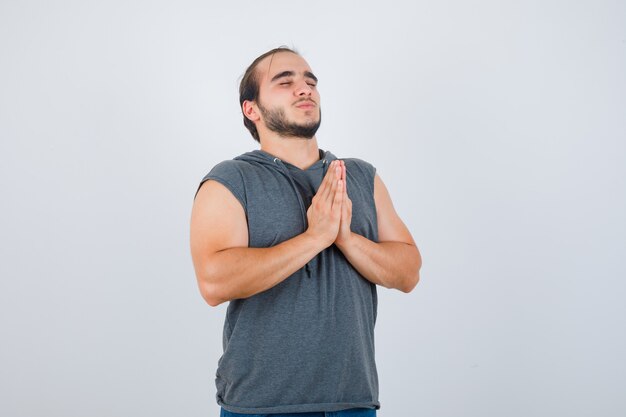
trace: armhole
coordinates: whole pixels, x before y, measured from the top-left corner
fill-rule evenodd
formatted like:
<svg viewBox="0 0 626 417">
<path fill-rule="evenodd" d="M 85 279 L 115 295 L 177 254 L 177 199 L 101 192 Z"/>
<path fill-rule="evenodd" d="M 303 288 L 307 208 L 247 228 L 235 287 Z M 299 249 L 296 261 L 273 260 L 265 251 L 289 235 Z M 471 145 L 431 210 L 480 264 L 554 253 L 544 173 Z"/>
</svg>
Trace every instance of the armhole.
<svg viewBox="0 0 626 417">
<path fill-rule="evenodd" d="M 375 185 L 375 178 L 377 174 L 377 171 L 375 166 L 371 165 L 372 174 L 371 178 L 372 184 L 372 195 L 374 195 Z"/>
<path fill-rule="evenodd" d="M 243 208 L 247 220 L 248 215 L 247 210 L 246 200 L 237 189 L 237 188 L 230 183 L 230 182 L 223 178 L 218 176 L 209 174 L 203 178 L 199 185 L 194 198 L 195 200 L 195 197 L 204 183 L 209 180 L 213 180 L 218 182 L 227 188 L 231 193 L 239 202 Z"/>
<path fill-rule="evenodd" d="M 375 179 L 377 172 L 376 167 L 370 164 L 372 175 L 371 174 L 372 188 L 372 203 L 374 207 L 374 214 L 373 212 L 374 220 L 374 225 L 375 241 L 379 243 L 378 220 L 378 209 L 376 205 L 375 190 Z"/>
</svg>

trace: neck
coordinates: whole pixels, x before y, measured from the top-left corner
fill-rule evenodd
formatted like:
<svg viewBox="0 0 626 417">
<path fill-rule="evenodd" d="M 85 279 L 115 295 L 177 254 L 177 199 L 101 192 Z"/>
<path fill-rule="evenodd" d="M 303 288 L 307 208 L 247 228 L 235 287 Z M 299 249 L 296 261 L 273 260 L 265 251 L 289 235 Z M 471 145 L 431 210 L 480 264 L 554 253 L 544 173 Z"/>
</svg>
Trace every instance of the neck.
<svg viewBox="0 0 626 417">
<path fill-rule="evenodd" d="M 307 139 L 301 138 L 284 138 L 280 137 L 274 138 L 265 138 L 261 137 L 261 150 L 266 152 L 301 169 L 306 169 L 312 165 L 320 159 L 319 154 L 319 150 L 316 138 Z"/>
</svg>

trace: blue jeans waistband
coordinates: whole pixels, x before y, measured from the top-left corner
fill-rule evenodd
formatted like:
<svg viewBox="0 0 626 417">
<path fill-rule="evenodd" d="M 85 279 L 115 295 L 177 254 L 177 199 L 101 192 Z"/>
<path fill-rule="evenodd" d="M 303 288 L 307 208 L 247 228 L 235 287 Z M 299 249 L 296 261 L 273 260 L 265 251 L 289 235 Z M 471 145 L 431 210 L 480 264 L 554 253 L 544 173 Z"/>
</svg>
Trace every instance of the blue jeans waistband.
<svg viewBox="0 0 626 417">
<path fill-rule="evenodd" d="M 354 408 L 345 410 L 330 412 L 316 412 L 294 413 L 266 414 L 243 414 L 230 412 L 222 408 L 221 409 L 220 417 L 376 417 L 376 409 L 360 408 Z"/>
</svg>

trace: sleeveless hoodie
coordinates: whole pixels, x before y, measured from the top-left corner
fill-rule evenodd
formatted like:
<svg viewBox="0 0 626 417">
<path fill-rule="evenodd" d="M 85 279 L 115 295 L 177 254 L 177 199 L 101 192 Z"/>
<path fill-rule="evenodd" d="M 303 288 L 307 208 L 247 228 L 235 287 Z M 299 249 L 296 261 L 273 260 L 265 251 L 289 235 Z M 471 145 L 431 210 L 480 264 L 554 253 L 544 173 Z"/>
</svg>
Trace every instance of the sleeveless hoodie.
<svg viewBox="0 0 626 417">
<path fill-rule="evenodd" d="M 216 374 L 217 403 L 225 409 L 234 413 L 251 414 L 330 412 L 353 408 L 380 408 L 378 397 L 378 379 L 375 361 L 374 330 L 377 312 L 377 286 L 361 276 L 335 245 L 331 245 L 296 272 L 274 287 L 245 299 L 231 300 L 228 306 L 223 331 L 223 351 Z M 249 247 L 272 247 L 307 230 L 306 211 L 324 176 L 331 161 L 337 159 L 332 153 L 320 150 L 320 160 L 307 169 L 302 170 L 261 150 L 256 150 L 216 165 L 201 181 L 215 180 L 227 187 L 243 206 L 246 216 L 249 234 Z M 352 202 L 351 231 L 378 242 L 374 187 L 375 168 L 366 161 L 345 158 L 348 195 Z"/>
</svg>

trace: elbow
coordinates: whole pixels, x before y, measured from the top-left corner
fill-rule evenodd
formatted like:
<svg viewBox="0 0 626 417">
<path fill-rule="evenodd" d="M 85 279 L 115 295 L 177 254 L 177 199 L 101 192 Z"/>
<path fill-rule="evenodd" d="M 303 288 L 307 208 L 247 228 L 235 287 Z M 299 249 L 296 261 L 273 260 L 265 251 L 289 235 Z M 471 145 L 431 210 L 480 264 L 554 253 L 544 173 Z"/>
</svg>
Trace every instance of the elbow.
<svg viewBox="0 0 626 417">
<path fill-rule="evenodd" d="M 197 277 L 199 289 L 202 297 L 209 306 L 215 307 L 228 300 L 224 295 L 222 286 L 219 285 L 219 280 L 216 275 L 215 271 L 211 270 L 208 265 L 204 265 L 201 272 L 197 272 Z"/>
<path fill-rule="evenodd" d="M 418 283 L 420 278 L 419 274 L 419 270 L 416 273 L 408 277 L 407 278 L 400 287 L 399 290 L 405 293 L 409 293 L 415 288 Z"/>
<path fill-rule="evenodd" d="M 420 278 L 420 271 L 422 264 L 422 259 L 421 255 L 417 247 L 415 249 L 417 253 L 414 259 L 415 260 L 413 268 L 413 272 L 409 276 L 402 291 L 408 293 L 412 291 L 416 286 L 419 282 Z"/>
<path fill-rule="evenodd" d="M 209 306 L 213 307 L 217 307 L 219 305 L 223 303 L 223 301 L 218 299 L 212 298 L 214 299 L 206 298 L 205 299 L 205 300 Z"/>
<path fill-rule="evenodd" d="M 216 307 L 226 301 L 223 297 L 220 296 L 218 290 L 214 284 L 210 284 L 206 282 L 200 283 L 200 291 L 203 298 L 208 305 L 212 307 Z"/>
<path fill-rule="evenodd" d="M 411 259 L 409 263 L 405 264 L 403 270 L 398 272 L 396 276 L 392 278 L 390 276 L 386 284 L 381 284 L 388 288 L 394 288 L 404 293 L 410 293 L 417 285 L 420 279 L 421 258 L 418 251 L 418 256 Z"/>
<path fill-rule="evenodd" d="M 405 293 L 410 293 L 416 286 L 419 282 L 420 278 L 420 270 L 422 265 L 422 261 L 421 256 L 418 251 L 418 255 L 419 256 L 415 257 L 415 262 L 412 268 L 410 273 L 405 277 L 404 281 L 400 287 L 399 290 Z"/>
</svg>

